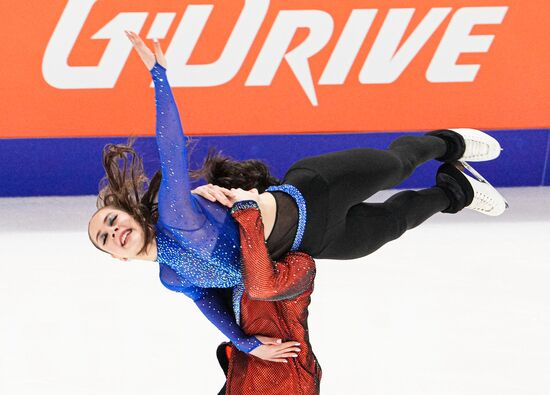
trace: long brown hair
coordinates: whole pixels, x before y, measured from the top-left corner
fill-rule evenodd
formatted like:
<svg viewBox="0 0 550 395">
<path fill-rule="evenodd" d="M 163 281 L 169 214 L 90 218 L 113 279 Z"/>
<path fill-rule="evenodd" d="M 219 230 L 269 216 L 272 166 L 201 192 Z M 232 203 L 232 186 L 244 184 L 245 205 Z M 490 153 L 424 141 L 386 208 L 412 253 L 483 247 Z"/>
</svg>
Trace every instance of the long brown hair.
<svg viewBox="0 0 550 395">
<path fill-rule="evenodd" d="M 113 206 L 129 213 L 142 227 L 144 231 L 144 245 L 139 253 L 143 253 L 155 235 L 155 225 L 158 219 L 158 206 L 155 199 L 159 189 L 162 177 L 161 172 L 157 171 L 150 180 L 145 174 L 142 159 L 132 146 L 136 139 L 131 139 L 125 144 L 107 144 L 103 151 L 103 165 L 106 175 L 99 183 L 99 193 L 96 205 L 98 209 L 107 206 Z M 221 154 L 218 150 L 211 148 L 208 153 L 201 168 L 190 172 L 190 178 L 195 179 L 204 178 L 207 182 L 227 188 L 241 188 L 246 190 L 256 188 L 261 193 L 270 186 L 281 184 L 280 180 L 271 175 L 266 164 L 258 160 L 251 160 L 237 161 Z"/>
<path fill-rule="evenodd" d="M 247 190 L 254 188 L 258 189 L 258 193 L 263 193 L 269 186 L 282 184 L 280 180 L 272 176 L 268 167 L 265 163 L 259 160 L 249 160 L 237 161 L 221 154 L 221 152 L 211 147 L 200 169 L 190 171 L 191 178 L 196 179 L 204 178 L 207 182 L 226 188 L 240 188 Z"/>
</svg>

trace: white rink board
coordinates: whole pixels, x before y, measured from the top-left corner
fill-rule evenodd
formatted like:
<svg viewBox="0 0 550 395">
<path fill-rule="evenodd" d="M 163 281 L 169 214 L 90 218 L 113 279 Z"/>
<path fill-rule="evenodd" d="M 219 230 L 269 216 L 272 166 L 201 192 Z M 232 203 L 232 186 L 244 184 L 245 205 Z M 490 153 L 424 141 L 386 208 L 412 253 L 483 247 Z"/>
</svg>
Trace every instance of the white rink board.
<svg viewBox="0 0 550 395">
<path fill-rule="evenodd" d="M 318 261 L 318 272 L 310 312 L 310 339 L 323 369 L 322 393 L 332 395 L 459 395 L 546 395 L 550 393 L 550 188 L 501 189 L 511 204 L 511 210 L 497 219 L 470 212 L 454 215 L 439 215 L 368 257 L 354 261 Z M 224 338 L 185 296 L 166 290 L 158 280 L 158 264 L 147 262 L 120 263 L 97 251 L 87 240 L 86 225 L 96 200 L 92 197 L 0 199 L 0 391 L 2 395 L 38 394 L 45 395 L 151 395 L 216 394 L 224 379 L 215 357 L 215 348 Z M 379 201 L 388 193 L 377 195 Z"/>
</svg>

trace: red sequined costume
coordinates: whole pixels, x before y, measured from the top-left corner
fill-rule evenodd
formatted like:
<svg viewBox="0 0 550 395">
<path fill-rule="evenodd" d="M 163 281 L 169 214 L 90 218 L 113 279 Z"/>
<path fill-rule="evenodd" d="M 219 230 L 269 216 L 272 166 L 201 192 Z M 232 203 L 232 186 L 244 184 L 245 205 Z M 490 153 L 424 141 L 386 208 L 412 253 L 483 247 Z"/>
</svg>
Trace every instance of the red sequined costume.
<svg viewBox="0 0 550 395">
<path fill-rule="evenodd" d="M 288 252 L 279 262 L 273 262 L 270 258 L 265 244 L 263 224 L 258 206 L 254 201 L 236 202 L 231 213 L 240 226 L 240 231 L 245 291 L 241 301 L 241 326 L 246 334 L 260 334 L 272 337 L 280 338 L 284 341 L 297 341 L 301 350 L 296 358 L 287 358 L 288 363 L 269 362 L 240 351 L 233 346 L 230 355 L 226 395 L 251 395 L 255 394 L 270 395 L 310 395 L 319 394 L 321 369 L 312 351 L 309 339 L 307 322 L 308 310 L 315 274 L 315 261 L 308 255 L 301 252 Z"/>
</svg>

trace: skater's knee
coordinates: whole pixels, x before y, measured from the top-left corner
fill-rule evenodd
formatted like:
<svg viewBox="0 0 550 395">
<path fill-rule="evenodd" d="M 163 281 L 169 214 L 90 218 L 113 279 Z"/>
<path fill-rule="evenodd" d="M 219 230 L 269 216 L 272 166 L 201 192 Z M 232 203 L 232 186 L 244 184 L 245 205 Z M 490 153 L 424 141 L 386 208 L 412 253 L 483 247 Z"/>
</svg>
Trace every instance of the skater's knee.
<svg viewBox="0 0 550 395">
<path fill-rule="evenodd" d="M 419 192 L 411 190 L 403 191 L 396 194 L 386 201 L 384 204 L 394 219 L 398 230 L 398 237 L 408 230 L 409 230 L 417 226 L 422 222 L 414 213 L 413 207 L 420 207 L 424 198 L 423 198 Z"/>
<path fill-rule="evenodd" d="M 396 155 L 399 159 L 403 167 L 403 171 L 407 177 L 409 176 L 420 162 L 424 162 L 420 158 L 428 157 L 428 149 L 425 144 L 424 136 L 410 136 L 402 136 L 394 140 L 390 145 L 388 150 Z"/>
<path fill-rule="evenodd" d="M 405 135 L 397 138 L 393 140 L 389 147 L 389 149 L 397 149 L 401 147 L 407 147 L 416 142 L 417 138 L 416 136 L 409 136 Z"/>
<path fill-rule="evenodd" d="M 392 230 L 390 233 L 391 237 L 391 240 L 395 240 L 402 236 L 407 230 L 407 221 L 401 216 L 397 213 L 392 210 L 388 210 L 388 218 L 393 225 Z"/>
<path fill-rule="evenodd" d="M 406 232 L 408 226 L 405 218 L 400 211 L 400 203 L 397 201 L 392 201 L 388 200 L 384 203 L 377 205 L 378 215 L 378 222 L 375 226 L 380 233 L 385 235 L 384 238 L 388 241 L 397 239 Z"/>
<path fill-rule="evenodd" d="M 402 152 L 395 150 L 391 149 L 387 151 L 390 153 L 392 160 L 387 162 L 389 167 L 391 165 L 391 172 L 396 175 L 397 175 L 400 180 L 403 180 L 407 178 L 411 175 L 415 168 L 414 163 L 409 156 Z"/>
<path fill-rule="evenodd" d="M 411 190 L 406 190 L 397 193 L 393 195 L 393 196 L 386 200 L 385 205 L 391 212 L 396 213 L 400 211 L 404 207 L 408 205 L 412 204 L 417 197 L 418 196 L 418 192 Z"/>
</svg>

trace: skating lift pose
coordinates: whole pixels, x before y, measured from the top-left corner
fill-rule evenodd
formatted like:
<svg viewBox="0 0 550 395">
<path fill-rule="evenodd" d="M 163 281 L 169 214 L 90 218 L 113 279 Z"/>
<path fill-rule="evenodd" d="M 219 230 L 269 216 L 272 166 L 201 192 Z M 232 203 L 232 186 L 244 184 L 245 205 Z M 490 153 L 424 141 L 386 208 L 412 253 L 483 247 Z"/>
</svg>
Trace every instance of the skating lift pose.
<svg viewBox="0 0 550 395">
<path fill-rule="evenodd" d="M 305 158 L 292 165 L 286 173 L 281 185 L 271 185 L 266 189 L 260 186 L 257 201 L 264 227 L 264 236 L 271 259 L 276 260 L 289 252 L 301 251 L 315 258 L 352 259 L 366 256 L 438 212 L 455 213 L 466 207 L 488 215 L 501 215 L 507 204 L 500 194 L 485 181 L 472 178 L 457 168 L 456 162 L 481 161 L 495 159 L 501 150 L 497 141 L 483 132 L 472 129 L 454 129 L 430 132 L 423 136 L 407 136 L 396 139 L 387 150 L 360 148 Z M 169 289 L 183 293 L 192 298 L 204 315 L 222 331 L 240 351 L 266 359 L 276 359 L 295 347 L 295 341 L 286 341 L 282 346 L 246 333 L 237 325 L 245 285 L 243 280 L 239 229 L 228 208 L 192 193 L 189 178 L 186 145 L 177 107 L 166 75 L 166 62 L 157 41 L 154 54 L 135 33 L 126 32 L 154 80 L 156 103 L 156 139 L 160 156 L 162 177 L 154 177 L 145 192 L 146 181 L 140 159 L 130 147 L 111 145 L 105 148 L 104 156 L 107 184 L 99 196 L 99 209 L 91 218 L 88 229 L 90 239 L 95 246 L 119 259 L 139 259 L 159 262 L 161 282 Z M 434 187 L 417 191 L 398 192 L 384 203 L 364 203 L 366 199 L 381 190 L 392 188 L 411 175 L 416 167 L 432 159 L 444 162 L 436 174 Z M 241 189 L 230 190 L 208 185 L 195 192 L 231 206 L 230 200 L 237 193 L 255 194 Z M 224 187 L 244 187 L 230 175 L 206 179 L 211 183 Z M 234 312 L 227 306 L 225 289 L 231 291 Z M 277 184 L 272 177 L 265 175 L 264 179 Z"/>
</svg>

